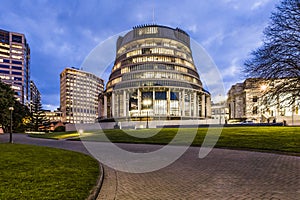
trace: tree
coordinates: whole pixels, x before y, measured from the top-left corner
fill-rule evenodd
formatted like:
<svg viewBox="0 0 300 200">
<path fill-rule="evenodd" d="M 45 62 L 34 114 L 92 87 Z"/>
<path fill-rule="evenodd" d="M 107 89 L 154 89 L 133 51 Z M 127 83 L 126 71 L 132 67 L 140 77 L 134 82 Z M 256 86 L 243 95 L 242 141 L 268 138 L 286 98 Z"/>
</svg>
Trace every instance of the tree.
<svg viewBox="0 0 300 200">
<path fill-rule="evenodd" d="M 43 109 L 42 110 L 42 106 L 40 98 L 35 98 L 33 104 L 33 109 L 31 115 L 31 125 L 34 131 L 39 131 L 44 125 L 44 127 L 49 125 L 49 123 L 47 119 L 46 120 L 46 115 Z"/>
<path fill-rule="evenodd" d="M 18 132 L 25 132 L 25 131 L 30 125 L 30 112 L 28 107 L 23 105 L 18 101 L 15 101 L 13 115 L 13 126 L 15 131 Z"/>
<path fill-rule="evenodd" d="M 283 0 L 276 8 L 275 12 L 271 14 L 270 22 L 264 32 L 264 36 L 263 45 L 259 48 L 253 51 L 249 59 L 245 61 L 245 66 L 244 71 L 247 77 L 261 78 L 269 81 L 273 87 L 268 91 L 270 98 L 275 99 L 280 97 L 281 100 L 286 102 L 288 101 L 290 105 L 295 103 L 300 94 L 300 0 Z"/>
<path fill-rule="evenodd" d="M 29 117 L 29 109 L 14 98 L 14 92 L 10 87 L 10 86 L 0 81 L 0 106 L 1 110 L 0 115 L 0 125 L 3 128 L 4 132 L 8 132 L 10 127 L 10 112 L 9 107 L 14 107 L 13 116 L 13 130 L 15 131 L 22 132 L 24 131 L 26 127 L 26 123 L 24 123 L 24 119 L 28 117 Z"/>
</svg>

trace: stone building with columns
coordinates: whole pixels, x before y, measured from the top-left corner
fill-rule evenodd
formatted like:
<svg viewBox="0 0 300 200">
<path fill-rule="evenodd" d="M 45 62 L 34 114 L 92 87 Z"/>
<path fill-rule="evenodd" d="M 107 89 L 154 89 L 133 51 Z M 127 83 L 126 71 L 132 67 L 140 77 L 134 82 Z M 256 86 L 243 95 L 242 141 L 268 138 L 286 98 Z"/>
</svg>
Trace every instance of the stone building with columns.
<svg viewBox="0 0 300 200">
<path fill-rule="evenodd" d="M 232 120 L 240 120 L 238 121 L 250 120 L 257 123 L 276 122 L 281 122 L 286 121 L 290 125 L 300 125 L 300 120 L 299 103 L 300 105 L 299 97 L 294 97 L 287 93 L 278 95 L 278 97 L 274 99 L 270 97 L 270 92 L 278 82 L 287 81 L 290 79 L 271 79 L 269 80 L 257 78 L 248 78 L 242 83 L 238 83 L 232 86 L 228 92 L 228 96 L 227 103 L 229 111 L 229 119 Z M 288 100 L 291 98 L 296 98 L 295 103 L 291 105 Z"/>
<path fill-rule="evenodd" d="M 179 28 L 174 29 L 166 26 L 154 25 L 145 25 L 135 27 L 124 36 L 117 39 L 116 58 L 105 91 L 99 95 L 99 120 L 114 119 L 120 121 L 134 121 L 153 120 L 171 120 L 194 119 L 203 119 L 210 118 L 211 114 L 211 97 L 209 92 L 204 89 L 200 77 L 194 64 L 190 44 L 190 38 L 188 34 Z"/>
</svg>

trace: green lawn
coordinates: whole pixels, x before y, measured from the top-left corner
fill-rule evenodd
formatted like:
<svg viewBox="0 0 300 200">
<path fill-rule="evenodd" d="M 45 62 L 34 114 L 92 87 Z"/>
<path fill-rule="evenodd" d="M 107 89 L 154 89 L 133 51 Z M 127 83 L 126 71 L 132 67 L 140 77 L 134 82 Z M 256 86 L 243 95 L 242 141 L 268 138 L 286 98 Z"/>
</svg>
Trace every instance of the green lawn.
<svg viewBox="0 0 300 200">
<path fill-rule="evenodd" d="M 28 145 L 14 144 L 0 144 L 0 199 L 3 200 L 19 199 L 17 200 L 40 199 L 55 199 L 59 200 L 64 199 L 81 200 L 87 198 L 91 189 L 95 186 L 99 173 L 98 161 L 86 155 L 75 152 L 52 148 Z"/>
<path fill-rule="evenodd" d="M 221 147 L 239 149 L 251 149 L 272 151 L 291 152 L 300 153 L 300 127 L 271 127 L 224 127 L 223 129 L 217 128 L 210 128 L 210 136 L 217 136 L 220 131 L 222 132 L 216 145 L 216 147 Z M 156 144 L 168 144 L 175 136 L 178 130 L 177 128 L 165 128 L 163 129 L 152 129 L 126 130 L 122 131 L 117 129 L 105 130 L 105 135 L 113 142 Z M 185 144 L 187 139 L 197 131 L 197 134 L 192 143 L 193 146 L 201 146 L 203 140 L 207 133 L 208 128 L 187 128 L 183 129 L 184 133 L 174 142 L 177 144 Z M 98 131 L 88 131 L 88 133 L 84 133 L 80 138 L 82 140 L 104 141 L 104 134 L 102 134 Z M 54 133 L 50 133 L 43 136 L 43 137 L 48 138 L 67 137 L 69 133 L 60 133 L 57 135 L 51 135 Z M 140 137 L 134 137 L 130 135 L 135 135 Z M 142 136 L 147 138 L 139 138 Z M 73 138 L 75 133 L 73 132 Z"/>
</svg>

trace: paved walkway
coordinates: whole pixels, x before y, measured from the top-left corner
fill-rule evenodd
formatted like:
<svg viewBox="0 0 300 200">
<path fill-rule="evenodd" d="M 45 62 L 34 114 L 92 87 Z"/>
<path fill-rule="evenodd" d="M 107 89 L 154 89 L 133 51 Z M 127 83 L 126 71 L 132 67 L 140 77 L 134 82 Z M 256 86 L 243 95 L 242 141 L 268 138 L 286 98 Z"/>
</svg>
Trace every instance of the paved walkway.
<svg viewBox="0 0 300 200">
<path fill-rule="evenodd" d="M 183 156 L 170 166 L 155 172 L 139 174 L 133 174 L 116 171 L 107 167 L 104 167 L 105 176 L 102 188 L 98 199 L 170 199 L 292 199 L 299 199 L 300 193 L 300 157 L 254 152 L 218 149 L 214 149 L 208 156 L 203 159 L 198 158 L 199 147 L 191 147 Z M 19 134 L 14 136 L 14 143 L 20 143 L 33 144 L 63 148 L 87 153 L 81 142 L 34 139 Z M 120 144 L 122 148 L 138 151 L 155 146 L 153 145 Z M 0 142 L 9 137 L 0 135 Z"/>
<path fill-rule="evenodd" d="M 104 171 L 109 174 L 105 174 L 103 188 L 98 199 L 198 199 L 295 199 L 299 199 L 300 193 L 300 157 L 290 156 L 244 151 L 218 149 L 214 149 L 208 156 L 203 159 L 198 159 L 199 148 L 195 147 L 191 147 L 183 156 L 170 166 L 155 172 L 140 174 L 133 174 L 115 171 L 106 167 Z M 137 146 L 144 150 L 145 145 L 134 145 L 134 149 L 137 150 Z M 126 149 L 130 149 L 130 144 L 122 144 L 121 146 Z"/>
</svg>

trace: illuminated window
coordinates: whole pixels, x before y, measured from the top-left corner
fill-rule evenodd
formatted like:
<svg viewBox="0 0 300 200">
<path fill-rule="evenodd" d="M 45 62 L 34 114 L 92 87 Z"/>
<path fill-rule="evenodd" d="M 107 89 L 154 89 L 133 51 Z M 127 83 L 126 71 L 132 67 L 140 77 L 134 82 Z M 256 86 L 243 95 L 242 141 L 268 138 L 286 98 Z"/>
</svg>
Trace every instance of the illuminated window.
<svg viewBox="0 0 300 200">
<path fill-rule="evenodd" d="M 15 50 L 11 50 L 12 53 L 22 54 L 22 52 L 20 51 Z"/>
<path fill-rule="evenodd" d="M 20 45 L 12 44 L 12 47 L 15 48 L 21 49 L 24 48 Z"/>
<path fill-rule="evenodd" d="M 22 59 L 22 56 L 20 56 L 12 55 L 12 58 L 17 59 Z"/>
<path fill-rule="evenodd" d="M 157 34 L 158 32 L 158 27 L 144 27 L 146 28 L 142 28 L 138 29 L 138 35 L 151 34 Z"/>
</svg>

